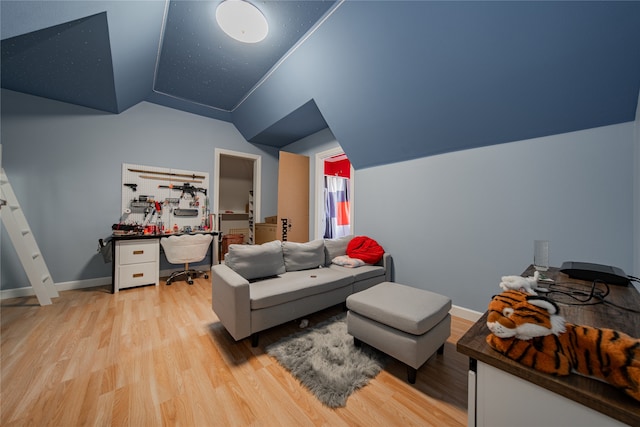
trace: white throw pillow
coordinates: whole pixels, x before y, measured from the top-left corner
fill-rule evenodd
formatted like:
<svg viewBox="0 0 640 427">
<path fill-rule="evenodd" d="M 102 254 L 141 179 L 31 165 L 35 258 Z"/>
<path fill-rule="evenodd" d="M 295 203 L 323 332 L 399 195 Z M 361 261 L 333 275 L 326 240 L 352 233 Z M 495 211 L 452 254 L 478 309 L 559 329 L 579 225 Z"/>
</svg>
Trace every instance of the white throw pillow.
<svg viewBox="0 0 640 427">
<path fill-rule="evenodd" d="M 343 255 L 341 256 L 335 257 L 332 261 L 332 263 L 338 265 L 351 268 L 356 268 L 365 265 L 365 262 L 359 259 L 353 258 L 351 258 L 347 255 Z"/>
</svg>

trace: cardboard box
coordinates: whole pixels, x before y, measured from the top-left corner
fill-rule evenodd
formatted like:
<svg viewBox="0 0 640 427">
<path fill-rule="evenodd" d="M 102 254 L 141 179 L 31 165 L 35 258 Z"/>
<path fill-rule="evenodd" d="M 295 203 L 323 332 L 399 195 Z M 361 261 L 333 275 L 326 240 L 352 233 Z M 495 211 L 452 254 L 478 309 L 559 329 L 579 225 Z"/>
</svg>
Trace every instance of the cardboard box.
<svg viewBox="0 0 640 427">
<path fill-rule="evenodd" d="M 260 223 L 255 223 L 255 244 L 261 244 L 269 242 L 276 240 L 276 232 L 277 226 L 276 224 Z"/>
<path fill-rule="evenodd" d="M 272 224 L 276 224 L 277 222 L 277 216 L 268 216 L 270 217 L 265 217 L 265 223 Z"/>
</svg>

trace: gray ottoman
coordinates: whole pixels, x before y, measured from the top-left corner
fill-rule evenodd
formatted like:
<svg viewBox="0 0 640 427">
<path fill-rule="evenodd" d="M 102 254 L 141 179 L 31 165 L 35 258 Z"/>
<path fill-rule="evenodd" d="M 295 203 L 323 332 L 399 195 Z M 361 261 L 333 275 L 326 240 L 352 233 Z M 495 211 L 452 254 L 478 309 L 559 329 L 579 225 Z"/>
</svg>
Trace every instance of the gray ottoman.
<svg viewBox="0 0 640 427">
<path fill-rule="evenodd" d="M 366 290 L 350 295 L 346 300 L 348 333 L 354 337 L 354 341 L 357 347 L 363 342 L 407 364 L 408 380 L 411 384 L 415 383 L 417 370 L 435 353 L 443 354 L 445 342 L 450 335 L 451 319 L 449 312 L 452 303 L 449 298 L 432 292 L 392 282 L 383 282 Z"/>
</svg>

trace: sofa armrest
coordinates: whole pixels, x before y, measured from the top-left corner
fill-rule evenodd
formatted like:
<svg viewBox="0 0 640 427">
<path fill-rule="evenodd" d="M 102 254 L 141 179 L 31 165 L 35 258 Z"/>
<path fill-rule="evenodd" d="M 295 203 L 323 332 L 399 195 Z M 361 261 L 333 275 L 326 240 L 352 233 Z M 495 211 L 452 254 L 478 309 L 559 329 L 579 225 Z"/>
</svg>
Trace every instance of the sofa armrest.
<svg viewBox="0 0 640 427">
<path fill-rule="evenodd" d="M 237 341 L 247 337 L 251 335 L 250 293 L 249 282 L 226 265 L 220 264 L 212 266 L 212 308 L 220 321 L 230 334 Z"/>
<path fill-rule="evenodd" d="M 383 255 L 382 259 L 375 265 L 379 265 L 385 267 L 385 281 L 390 282 L 392 281 L 392 258 L 390 254 L 385 252 Z"/>
</svg>

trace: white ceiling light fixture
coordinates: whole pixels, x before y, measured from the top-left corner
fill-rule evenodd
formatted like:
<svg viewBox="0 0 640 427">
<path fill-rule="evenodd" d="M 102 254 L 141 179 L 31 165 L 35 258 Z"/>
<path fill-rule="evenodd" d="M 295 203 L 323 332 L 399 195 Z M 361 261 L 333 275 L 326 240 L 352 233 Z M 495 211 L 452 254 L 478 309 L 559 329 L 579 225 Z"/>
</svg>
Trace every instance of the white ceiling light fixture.
<svg viewBox="0 0 640 427">
<path fill-rule="evenodd" d="M 220 3 L 216 10 L 216 21 L 224 32 L 231 37 L 239 41 L 246 43 L 256 43 L 264 40 L 268 33 L 268 24 L 266 19 L 259 9 L 247 1 L 241 0 L 225 0 Z"/>
</svg>

